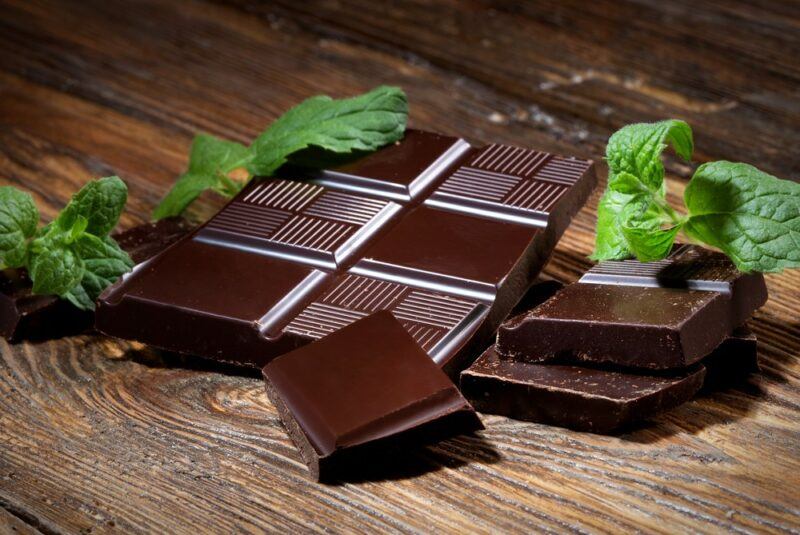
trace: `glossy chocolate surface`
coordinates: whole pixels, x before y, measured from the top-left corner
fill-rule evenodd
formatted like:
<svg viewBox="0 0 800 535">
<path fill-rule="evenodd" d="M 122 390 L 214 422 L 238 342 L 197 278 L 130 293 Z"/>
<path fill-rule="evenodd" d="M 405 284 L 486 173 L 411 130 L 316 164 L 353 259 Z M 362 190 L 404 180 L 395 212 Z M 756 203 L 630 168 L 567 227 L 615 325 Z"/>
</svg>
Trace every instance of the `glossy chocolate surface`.
<svg viewBox="0 0 800 535">
<path fill-rule="evenodd" d="M 598 433 L 607 433 L 671 408 L 691 399 L 701 387 L 706 392 L 736 385 L 758 370 L 756 338 L 746 327 L 740 327 L 699 363 L 675 374 L 659 375 L 644 371 L 638 372 L 610 367 L 591 367 L 566 363 L 530 363 L 499 358 L 493 345 L 460 375 L 462 392 L 479 412 L 503 415 L 518 419 Z"/>
<path fill-rule="evenodd" d="M 437 182 L 444 167 L 451 165 L 454 159 L 460 156 L 470 149 L 469 144 L 458 138 L 412 129 L 408 129 L 403 140 L 383 149 L 378 153 L 370 154 L 354 162 L 311 174 L 311 178 L 313 182 L 338 189 L 369 192 L 388 199 L 406 202 L 419 199 L 431 187 Z"/>
<path fill-rule="evenodd" d="M 361 319 L 314 343 L 276 358 L 263 368 L 268 394 L 278 408 L 282 419 L 314 476 L 323 479 L 343 452 L 405 433 L 436 421 L 439 433 L 446 427 L 449 433 L 467 432 L 482 428 L 477 416 L 455 386 L 418 345 L 391 313 L 382 311 Z"/>
<path fill-rule="evenodd" d="M 101 296 L 96 326 L 108 334 L 137 340 L 171 350 L 260 367 L 278 355 L 319 338 L 377 310 L 390 310 L 434 360 L 448 371 L 458 371 L 477 344 L 488 338 L 530 285 L 550 255 L 557 240 L 597 183 L 591 162 L 535 153 L 538 164 L 528 165 L 522 156 L 536 151 L 512 150 L 520 159 L 513 165 L 497 155 L 498 145 L 476 149 L 459 139 L 410 129 L 403 141 L 350 163 L 297 180 L 290 169 L 281 171 L 281 178 L 253 182 L 204 226 L 162 255 L 145 264 Z M 447 205 L 426 202 L 457 173 L 468 174 L 484 189 L 502 187 L 507 194 L 477 208 L 468 196 L 454 197 L 450 186 Z M 529 191 L 531 181 L 546 184 L 558 182 L 557 187 Z M 569 163 L 546 167 L 549 160 Z M 212 334 L 198 338 L 199 329 Z"/>
<path fill-rule="evenodd" d="M 534 362 L 543 362 L 560 358 L 591 362 L 605 362 L 627 367 L 657 369 L 684 368 L 698 361 L 709 353 L 750 316 L 767 298 L 763 275 L 739 273 L 724 255 L 703 250 L 694 246 L 678 246 L 670 258 L 660 262 L 645 264 L 634 261 L 604 262 L 592 269 L 577 283 L 567 286 L 546 302 L 529 312 L 508 320 L 498 330 L 497 351 L 504 358 Z"/>
<path fill-rule="evenodd" d="M 94 317 L 92 312 L 79 310 L 67 301 L 48 295 L 35 295 L 31 293 L 32 284 L 25 269 L 8 269 L 0 273 L 0 336 L 9 341 L 48 339 L 80 333 L 92 325 Z M 144 224 L 113 235 L 120 247 L 128 253 L 136 264 L 141 262 L 164 250 L 189 232 L 192 226 L 182 218 L 170 218 L 154 223 Z"/>
<path fill-rule="evenodd" d="M 669 376 L 644 375 L 572 365 L 556 364 L 537 364 L 499 358 L 493 345 L 467 369 L 461 373 L 461 390 L 479 412 L 504 415 L 517 419 L 597 433 L 607 433 L 681 404 L 691 399 L 702 387 L 706 369 L 701 365 L 696 365 L 681 373 Z"/>
</svg>

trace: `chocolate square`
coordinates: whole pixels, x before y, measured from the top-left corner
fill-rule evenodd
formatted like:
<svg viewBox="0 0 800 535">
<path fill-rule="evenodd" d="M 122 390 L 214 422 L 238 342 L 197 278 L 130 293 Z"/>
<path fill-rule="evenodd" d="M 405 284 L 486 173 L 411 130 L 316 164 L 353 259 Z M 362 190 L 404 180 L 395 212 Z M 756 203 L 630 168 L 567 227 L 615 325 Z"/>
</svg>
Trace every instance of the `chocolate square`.
<svg viewBox="0 0 800 535">
<path fill-rule="evenodd" d="M 370 247 L 352 269 L 352 273 L 400 282 L 434 290 L 491 302 L 495 297 L 500 284 L 517 275 L 524 267 L 520 261 L 541 230 L 507 222 L 472 216 L 421 206 L 406 216 Z"/>
<path fill-rule="evenodd" d="M 318 172 L 311 175 L 313 182 L 335 188 L 354 191 L 402 202 L 407 202 L 418 199 L 437 182 L 441 179 L 442 171 L 469 150 L 469 145 L 463 139 L 408 128 L 403 140 L 360 158 L 356 161 Z"/>
<path fill-rule="evenodd" d="M 702 359 L 752 315 L 768 298 L 762 274 L 742 274 L 724 255 L 694 246 L 676 246 L 672 254 L 661 262 L 643 263 L 632 260 L 604 262 L 593 268 L 576 283 L 566 287 L 546 302 L 528 312 L 504 322 L 498 331 L 497 350 L 502 358 L 540 362 L 561 358 L 589 362 L 607 363 L 635 368 L 664 369 L 684 368 Z"/>
<path fill-rule="evenodd" d="M 277 407 L 283 422 L 314 477 L 323 480 L 331 478 L 340 467 L 357 458 L 368 448 L 373 451 L 411 438 L 424 441 L 483 428 L 472 408 L 452 383 L 389 312 L 382 311 L 359 320 L 314 343 L 276 358 L 263 368 L 269 397 Z"/>
<path fill-rule="evenodd" d="M 344 263 L 366 244 L 368 238 L 400 213 L 401 207 L 389 201 L 361 196 L 354 193 L 332 190 L 315 184 L 276 179 L 268 179 L 249 186 L 207 223 L 197 234 L 195 239 L 220 246 L 234 248 L 332 270 Z"/>
</svg>

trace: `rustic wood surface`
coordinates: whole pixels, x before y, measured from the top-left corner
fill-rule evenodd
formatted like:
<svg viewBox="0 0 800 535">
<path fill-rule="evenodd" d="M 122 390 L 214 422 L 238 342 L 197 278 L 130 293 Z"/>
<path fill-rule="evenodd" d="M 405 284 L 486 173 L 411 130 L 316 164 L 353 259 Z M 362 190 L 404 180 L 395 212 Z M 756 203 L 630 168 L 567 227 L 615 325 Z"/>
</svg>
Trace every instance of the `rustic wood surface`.
<svg viewBox="0 0 800 535">
<path fill-rule="evenodd" d="M 118 174 L 129 183 L 130 199 L 121 227 L 143 221 L 185 164 L 191 136 L 200 130 L 246 142 L 289 106 L 312 94 L 351 95 L 381 83 L 400 84 L 410 96 L 412 125 L 466 136 L 469 140 L 505 142 L 600 159 L 607 136 L 625 123 L 671 117 L 686 118 L 696 130 L 697 160 L 745 160 L 781 177 L 800 179 L 800 5 L 796 2 L 615 2 L 410 2 L 403 5 L 352 1 L 207 2 L 45 1 L 0 3 L 0 182 L 31 190 L 46 219 L 52 217 L 74 190 L 91 177 Z M 501 531 L 800 532 L 800 272 L 767 276 L 771 299 L 753 320 L 764 373 L 740 387 L 702 397 L 617 436 L 593 436 L 486 415 L 486 432 L 454 439 L 392 461 L 360 481 L 331 487 L 311 483 L 258 378 L 90 335 L 33 344 L 0 346 L 0 533 L 338 531 Z M 575 220 L 544 273 L 570 282 L 589 266 L 597 195 Z M 669 186 L 676 199 L 693 168 L 668 156 Z M 191 214 L 206 218 L 220 202 L 208 196 Z"/>
</svg>

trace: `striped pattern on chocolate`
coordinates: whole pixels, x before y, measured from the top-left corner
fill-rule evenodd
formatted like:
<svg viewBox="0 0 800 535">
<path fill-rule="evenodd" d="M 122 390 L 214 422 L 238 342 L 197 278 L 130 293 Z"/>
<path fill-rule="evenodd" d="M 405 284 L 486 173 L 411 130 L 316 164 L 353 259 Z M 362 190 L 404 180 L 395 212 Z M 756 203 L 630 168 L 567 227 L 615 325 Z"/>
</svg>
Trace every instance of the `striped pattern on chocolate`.
<svg viewBox="0 0 800 535">
<path fill-rule="evenodd" d="M 310 304 L 285 327 L 283 331 L 317 339 L 333 332 L 360 318 L 380 310 L 390 310 L 422 348 L 429 351 L 451 331 L 459 326 L 479 305 L 477 301 L 449 296 L 444 294 L 414 289 L 404 285 L 351 274 L 346 274 L 318 300 Z"/>
<path fill-rule="evenodd" d="M 330 190 L 318 185 L 274 179 L 253 185 L 238 199 L 233 201 L 207 224 L 208 229 L 245 237 L 258 239 L 314 251 L 333 253 L 387 206 L 388 202 Z"/>
<path fill-rule="evenodd" d="M 729 291 L 728 284 L 741 275 L 731 261 L 721 254 L 690 245 L 677 245 L 667 258 L 657 261 L 643 263 L 636 260 L 607 261 L 597 264 L 584 274 L 578 282 L 597 284 L 610 284 L 644 286 L 673 286 L 712 291 Z"/>
<path fill-rule="evenodd" d="M 451 209 L 459 210 L 458 203 L 464 202 L 464 211 L 468 211 L 472 203 L 482 203 L 485 210 L 491 205 L 495 205 L 499 211 L 515 210 L 530 212 L 548 213 L 570 187 L 584 175 L 591 165 L 589 161 L 561 157 L 538 151 L 503 145 L 492 144 L 478 152 L 466 164 L 455 169 L 431 196 L 432 205 L 445 205 Z"/>
</svg>

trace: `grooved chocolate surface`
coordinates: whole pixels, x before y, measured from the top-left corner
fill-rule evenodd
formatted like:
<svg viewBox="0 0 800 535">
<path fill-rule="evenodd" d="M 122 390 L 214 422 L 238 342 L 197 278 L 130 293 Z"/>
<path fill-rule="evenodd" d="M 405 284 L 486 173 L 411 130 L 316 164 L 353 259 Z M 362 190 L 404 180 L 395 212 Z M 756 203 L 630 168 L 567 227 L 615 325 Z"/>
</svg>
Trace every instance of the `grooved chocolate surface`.
<svg viewBox="0 0 800 535">
<path fill-rule="evenodd" d="M 476 415 L 456 387 L 417 344 L 399 322 L 388 311 L 381 311 L 354 322 L 319 341 L 276 358 L 262 369 L 268 385 L 267 391 L 280 410 L 281 417 L 314 476 L 324 479 L 329 467 L 344 451 L 404 433 L 438 420 L 445 424 L 444 419 L 459 414 L 459 425 L 449 429 L 450 433 L 472 431 L 482 427 Z"/>
<path fill-rule="evenodd" d="M 540 362 L 561 358 L 590 362 L 605 362 L 636 368 L 663 369 L 687 367 L 707 355 L 768 299 L 762 274 L 740 274 L 725 256 L 693 246 L 677 246 L 669 258 L 657 263 L 643 264 L 635 261 L 605 262 L 592 269 L 577 283 L 568 286 L 534 309 L 509 320 L 500 327 L 497 338 L 497 351 L 504 358 Z"/>
<path fill-rule="evenodd" d="M 402 141 L 327 171 L 312 173 L 286 167 L 277 178 L 255 180 L 188 239 L 143 265 L 101 296 L 97 316 L 97 328 L 110 335 L 137 340 L 166 349 L 259 367 L 280 354 L 330 334 L 375 311 L 389 310 L 436 363 L 454 373 L 468 359 L 475 344 L 491 335 L 538 274 L 570 220 L 597 183 L 591 162 L 499 145 L 473 149 L 462 139 L 410 129 Z M 428 202 L 441 187 L 452 192 L 452 181 L 458 173 L 474 174 L 479 171 L 483 187 L 502 187 L 510 177 L 519 182 L 543 184 L 523 194 L 497 197 L 490 206 L 476 207 L 467 196 L 448 197 L 447 207 Z M 198 331 L 213 333 L 198 338 Z"/>
<path fill-rule="evenodd" d="M 483 210 L 494 213 L 499 217 L 530 224 L 546 224 L 548 214 L 564 193 L 580 179 L 590 166 L 589 162 L 571 158 L 565 158 L 542 152 L 512 146 L 492 144 L 481 149 L 472 150 L 466 164 L 456 167 L 425 203 L 427 204 L 457 211 Z"/>
<path fill-rule="evenodd" d="M 348 273 L 338 278 L 324 294 L 305 308 L 284 328 L 285 332 L 316 339 L 328 335 L 358 319 L 380 310 L 389 310 L 401 323 L 418 344 L 436 360 L 447 353 L 448 343 L 459 343 L 458 334 L 470 331 L 469 324 L 482 321 L 488 310 L 486 304 L 471 298 L 411 287 L 403 284 Z"/>
</svg>

